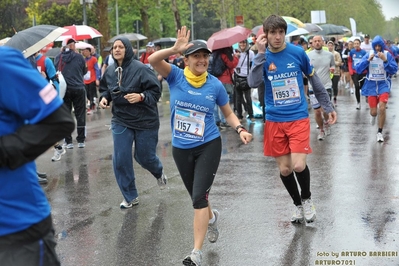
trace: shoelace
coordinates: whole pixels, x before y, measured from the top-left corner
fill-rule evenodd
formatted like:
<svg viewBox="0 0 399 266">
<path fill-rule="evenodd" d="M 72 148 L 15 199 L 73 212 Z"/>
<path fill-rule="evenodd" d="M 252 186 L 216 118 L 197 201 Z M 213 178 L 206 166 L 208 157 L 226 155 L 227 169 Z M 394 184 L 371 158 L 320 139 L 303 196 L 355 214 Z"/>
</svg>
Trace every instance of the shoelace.
<svg viewBox="0 0 399 266">
<path fill-rule="evenodd" d="M 122 66 L 121 68 L 120 66 L 116 68 L 115 71 L 116 73 L 117 71 L 118 79 L 117 83 L 120 87 L 121 85 L 122 73 L 123 71 Z"/>
</svg>

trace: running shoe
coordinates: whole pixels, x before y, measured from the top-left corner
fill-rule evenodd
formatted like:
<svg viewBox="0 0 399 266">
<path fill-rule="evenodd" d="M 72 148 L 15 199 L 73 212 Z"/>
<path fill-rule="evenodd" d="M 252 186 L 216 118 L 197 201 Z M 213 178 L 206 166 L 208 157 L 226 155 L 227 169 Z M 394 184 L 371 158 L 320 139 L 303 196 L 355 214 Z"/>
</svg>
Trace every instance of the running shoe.
<svg viewBox="0 0 399 266">
<path fill-rule="evenodd" d="M 60 149 L 54 148 L 54 154 L 52 158 L 50 159 L 53 161 L 59 161 L 61 159 L 62 155 L 64 155 L 66 152 L 65 148 L 63 146 L 62 149 Z"/>
<path fill-rule="evenodd" d="M 194 249 L 191 253 L 191 254 L 185 257 L 183 261 L 183 265 L 188 266 L 201 266 L 202 256 L 202 252 L 199 250 Z"/>
<path fill-rule="evenodd" d="M 122 209 L 124 209 L 133 208 L 131 207 L 138 205 L 139 203 L 139 201 L 138 197 L 134 199 L 129 203 L 124 199 L 120 205 L 121 210 Z"/>
<path fill-rule="evenodd" d="M 215 221 L 211 224 L 208 224 L 208 228 L 207 237 L 210 243 L 215 243 L 218 239 L 219 234 L 217 226 L 219 216 L 219 212 L 215 209 L 212 210 L 212 211 L 215 217 Z"/>
<path fill-rule="evenodd" d="M 350 88 L 350 93 L 353 94 L 354 94 L 354 89 L 352 88 Z"/>
<path fill-rule="evenodd" d="M 291 222 L 294 223 L 303 223 L 304 221 L 304 210 L 302 205 L 297 205 L 299 206 L 295 206 L 295 210 L 293 215 L 291 219 Z"/>
<path fill-rule="evenodd" d="M 157 179 L 158 186 L 159 186 L 161 190 L 165 189 L 167 182 L 167 178 L 165 174 L 163 172 L 161 177 Z"/>
<path fill-rule="evenodd" d="M 309 223 L 313 222 L 316 218 L 316 210 L 312 200 L 309 198 L 310 199 L 302 200 L 302 202 L 304 213 L 305 219 L 307 223 Z"/>
<path fill-rule="evenodd" d="M 66 149 L 73 149 L 74 148 L 74 144 L 72 143 L 67 143 L 65 146 Z"/>
<path fill-rule="evenodd" d="M 80 148 L 84 148 L 85 147 L 85 143 L 84 142 L 80 142 L 79 144 L 78 142 L 78 147 Z"/>
<path fill-rule="evenodd" d="M 357 103 L 356 109 L 359 110 L 361 109 L 361 107 L 360 103 Z"/>
<path fill-rule="evenodd" d="M 327 135 L 327 136 L 331 134 L 331 130 L 330 126 L 328 122 L 325 122 L 324 125 L 323 129 L 324 128 L 325 135 Z"/>
<path fill-rule="evenodd" d="M 324 130 L 321 129 L 319 132 L 318 136 L 318 140 L 324 140 L 325 136 L 325 134 Z"/>
<path fill-rule="evenodd" d="M 384 138 L 381 132 L 378 132 L 377 135 L 377 142 L 384 142 Z"/>
<path fill-rule="evenodd" d="M 374 126 L 376 121 L 376 116 L 371 116 L 370 119 L 370 124 Z"/>
</svg>

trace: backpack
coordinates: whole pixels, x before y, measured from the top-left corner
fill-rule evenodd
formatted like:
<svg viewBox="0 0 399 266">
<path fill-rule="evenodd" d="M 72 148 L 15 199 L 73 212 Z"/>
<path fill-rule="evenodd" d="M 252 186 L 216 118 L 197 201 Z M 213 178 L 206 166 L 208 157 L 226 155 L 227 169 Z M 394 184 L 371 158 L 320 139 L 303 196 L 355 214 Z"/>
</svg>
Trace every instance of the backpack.
<svg viewBox="0 0 399 266">
<path fill-rule="evenodd" d="M 210 62 L 209 61 L 208 72 L 211 74 L 216 77 L 218 77 L 222 75 L 227 68 L 226 64 L 224 62 L 221 57 L 221 54 L 217 52 L 216 52 L 212 54 L 212 58 Z"/>
</svg>

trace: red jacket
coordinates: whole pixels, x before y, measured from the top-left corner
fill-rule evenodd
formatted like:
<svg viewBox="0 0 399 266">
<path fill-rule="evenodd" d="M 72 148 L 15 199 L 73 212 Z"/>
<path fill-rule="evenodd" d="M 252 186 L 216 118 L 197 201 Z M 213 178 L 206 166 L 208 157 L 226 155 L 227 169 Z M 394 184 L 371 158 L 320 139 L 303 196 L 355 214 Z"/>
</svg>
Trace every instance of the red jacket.
<svg viewBox="0 0 399 266">
<path fill-rule="evenodd" d="M 221 59 L 223 60 L 227 67 L 226 69 L 221 76 L 218 77 L 219 80 L 224 84 L 233 84 L 232 77 L 232 76 L 234 72 L 234 68 L 238 65 L 239 59 L 235 56 L 233 56 L 233 60 L 231 62 L 227 55 L 223 54 L 221 54 Z"/>
</svg>

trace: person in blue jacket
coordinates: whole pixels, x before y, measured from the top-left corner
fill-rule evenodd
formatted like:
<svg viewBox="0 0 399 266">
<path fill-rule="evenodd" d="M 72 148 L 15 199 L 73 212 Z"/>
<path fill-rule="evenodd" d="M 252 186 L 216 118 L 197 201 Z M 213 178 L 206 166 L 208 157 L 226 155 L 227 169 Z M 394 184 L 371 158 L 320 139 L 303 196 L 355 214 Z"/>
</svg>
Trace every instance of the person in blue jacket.
<svg viewBox="0 0 399 266">
<path fill-rule="evenodd" d="M 378 124 L 377 141 L 382 143 L 384 140 L 382 132 L 386 117 L 386 104 L 387 104 L 391 87 L 391 76 L 397 72 L 398 66 L 394 58 L 386 49 L 384 41 L 378 34 L 372 41 L 372 50 L 366 53 L 362 58 L 358 65 L 355 66 L 357 73 L 361 73 L 366 70 L 368 70 L 365 82 L 362 88 L 362 96 L 368 96 L 368 101 L 370 108 L 370 113 L 371 117 L 370 122 L 374 126 L 377 114 L 377 105 L 379 114 Z"/>
<path fill-rule="evenodd" d="M 50 207 L 45 194 L 37 180 L 36 166 L 34 160 L 43 153 L 58 140 L 63 138 L 74 130 L 74 121 L 69 110 L 63 104 L 62 99 L 58 96 L 56 91 L 24 57 L 20 52 L 8 47 L 0 47 L 0 56 L 2 60 L 0 67 L 0 202 L 0 265 L 22 266 L 26 265 L 35 266 L 58 266 L 60 263 L 55 252 L 55 243 Z"/>
</svg>

